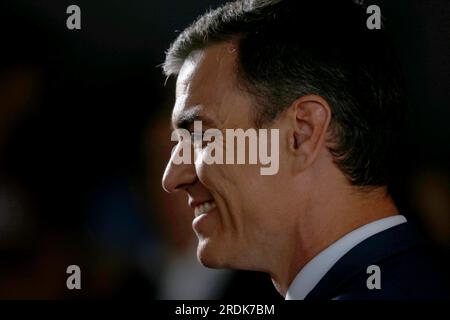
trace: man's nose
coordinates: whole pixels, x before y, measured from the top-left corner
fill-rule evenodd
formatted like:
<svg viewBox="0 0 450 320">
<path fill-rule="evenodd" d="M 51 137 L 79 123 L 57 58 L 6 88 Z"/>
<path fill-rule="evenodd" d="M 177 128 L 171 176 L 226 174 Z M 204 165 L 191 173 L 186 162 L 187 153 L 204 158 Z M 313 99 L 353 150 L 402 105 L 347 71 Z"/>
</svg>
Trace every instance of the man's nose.
<svg viewBox="0 0 450 320">
<path fill-rule="evenodd" d="M 197 175 L 196 173 L 194 164 L 175 164 L 172 160 L 173 154 L 167 165 L 163 177 L 162 182 L 162 186 L 165 191 L 170 193 L 175 192 L 185 187 L 195 183 L 197 179 Z"/>
</svg>

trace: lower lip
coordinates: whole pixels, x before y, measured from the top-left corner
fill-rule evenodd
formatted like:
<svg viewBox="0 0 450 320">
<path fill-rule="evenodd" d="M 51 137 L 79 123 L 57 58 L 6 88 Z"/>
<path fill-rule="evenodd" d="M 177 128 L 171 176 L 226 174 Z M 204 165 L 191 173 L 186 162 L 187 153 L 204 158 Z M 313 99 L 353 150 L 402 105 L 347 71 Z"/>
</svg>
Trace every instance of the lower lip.
<svg viewBox="0 0 450 320">
<path fill-rule="evenodd" d="M 199 231 L 199 228 L 200 230 L 202 224 L 204 224 L 211 215 L 213 213 L 216 211 L 216 208 L 211 209 L 211 210 L 196 217 L 195 218 L 192 223 L 192 226 L 194 230 Z"/>
</svg>

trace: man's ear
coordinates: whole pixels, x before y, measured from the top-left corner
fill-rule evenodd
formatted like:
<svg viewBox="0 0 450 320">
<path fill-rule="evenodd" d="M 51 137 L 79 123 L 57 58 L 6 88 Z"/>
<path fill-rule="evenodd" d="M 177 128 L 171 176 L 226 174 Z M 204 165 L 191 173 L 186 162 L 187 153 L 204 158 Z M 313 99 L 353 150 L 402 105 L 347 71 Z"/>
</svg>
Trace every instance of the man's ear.
<svg viewBox="0 0 450 320">
<path fill-rule="evenodd" d="M 303 170 L 314 162 L 325 142 L 326 135 L 331 119 L 331 109 L 326 100 L 319 96 L 315 95 L 305 95 L 293 102 L 289 109 L 289 115 L 291 119 L 291 123 L 292 127 L 291 134 L 289 141 L 289 150 L 296 156 L 295 165 L 296 170 Z"/>
</svg>

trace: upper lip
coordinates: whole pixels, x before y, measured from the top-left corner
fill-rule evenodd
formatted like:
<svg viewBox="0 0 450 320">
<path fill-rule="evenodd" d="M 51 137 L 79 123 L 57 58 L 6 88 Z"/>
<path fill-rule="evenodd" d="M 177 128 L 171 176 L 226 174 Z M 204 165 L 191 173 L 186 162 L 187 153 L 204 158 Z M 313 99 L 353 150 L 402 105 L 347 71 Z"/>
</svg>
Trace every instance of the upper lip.
<svg viewBox="0 0 450 320">
<path fill-rule="evenodd" d="M 204 203 L 214 201 L 213 199 L 199 200 L 195 200 L 195 201 L 191 199 L 190 201 L 189 199 L 189 206 L 194 209 L 196 207 Z"/>
</svg>

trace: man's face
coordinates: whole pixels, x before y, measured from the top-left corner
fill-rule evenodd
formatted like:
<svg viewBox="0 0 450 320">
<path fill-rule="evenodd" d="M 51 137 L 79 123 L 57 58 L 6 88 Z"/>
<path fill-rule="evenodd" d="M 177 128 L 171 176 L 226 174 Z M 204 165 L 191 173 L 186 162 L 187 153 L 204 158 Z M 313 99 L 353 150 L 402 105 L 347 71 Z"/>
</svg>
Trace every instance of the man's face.
<svg viewBox="0 0 450 320">
<path fill-rule="evenodd" d="M 285 231 L 287 222 L 283 218 L 283 208 L 286 204 L 283 196 L 286 185 L 286 174 L 282 169 L 282 159 L 280 159 L 280 169 L 278 174 L 270 176 L 260 175 L 260 165 L 248 164 L 207 164 L 202 160 L 206 155 L 205 150 L 209 146 L 205 142 L 204 149 L 198 148 L 192 149 L 196 156 L 195 163 L 175 165 L 170 159 L 163 178 L 163 186 L 169 192 L 183 190 L 187 192 L 189 204 L 195 211 L 193 227 L 199 241 L 197 253 L 199 259 L 204 265 L 212 267 L 229 267 L 247 269 L 264 269 L 263 263 L 267 264 L 268 259 L 276 259 L 276 254 L 272 249 Z M 236 53 L 231 43 L 222 43 L 193 54 L 184 62 L 177 79 L 176 100 L 173 112 L 172 121 L 175 128 L 183 127 L 193 132 L 193 119 L 202 121 L 203 130 L 214 128 L 220 130 L 225 138 L 225 129 L 243 129 L 254 128 L 255 105 L 249 94 L 237 88 L 236 69 Z M 177 153 L 181 147 L 180 141 L 175 148 L 173 154 Z M 280 142 L 280 150 L 284 146 Z"/>
</svg>

